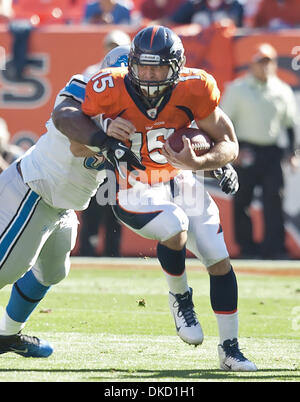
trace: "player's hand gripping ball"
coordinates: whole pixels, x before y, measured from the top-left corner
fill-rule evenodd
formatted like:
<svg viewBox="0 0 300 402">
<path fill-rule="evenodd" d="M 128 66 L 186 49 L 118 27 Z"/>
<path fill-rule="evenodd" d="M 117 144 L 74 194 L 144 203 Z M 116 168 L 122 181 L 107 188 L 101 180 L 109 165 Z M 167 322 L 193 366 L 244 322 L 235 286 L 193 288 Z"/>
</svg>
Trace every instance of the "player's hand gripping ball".
<svg viewBox="0 0 300 402">
<path fill-rule="evenodd" d="M 190 139 L 192 148 L 197 156 L 205 155 L 212 147 L 213 143 L 209 136 L 200 129 L 192 128 L 183 128 L 178 130 L 177 130 L 168 138 L 168 142 L 171 148 L 176 152 L 180 152 L 184 146 L 182 138 L 183 135 Z"/>
</svg>

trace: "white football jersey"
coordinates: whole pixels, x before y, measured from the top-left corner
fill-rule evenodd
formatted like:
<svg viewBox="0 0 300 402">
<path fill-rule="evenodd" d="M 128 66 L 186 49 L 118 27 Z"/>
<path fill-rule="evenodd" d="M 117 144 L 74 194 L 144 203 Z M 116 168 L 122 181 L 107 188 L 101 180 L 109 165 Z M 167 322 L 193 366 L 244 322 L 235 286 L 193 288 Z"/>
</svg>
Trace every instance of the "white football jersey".
<svg viewBox="0 0 300 402">
<path fill-rule="evenodd" d="M 56 129 L 51 117 L 46 124 L 47 132 L 40 137 L 36 144 L 27 151 L 21 160 L 21 168 L 24 181 L 50 205 L 56 208 L 80 210 L 86 209 L 89 203 L 91 197 L 95 195 L 98 187 L 104 180 L 106 176 L 106 172 L 107 162 L 101 152 L 95 157 L 75 157 L 70 150 L 70 141 L 66 136 Z M 81 75 L 74 75 L 68 83 L 65 88 L 61 90 L 56 99 L 55 106 L 62 102 L 65 97 L 70 97 L 80 102 L 84 100 L 87 78 Z"/>
</svg>

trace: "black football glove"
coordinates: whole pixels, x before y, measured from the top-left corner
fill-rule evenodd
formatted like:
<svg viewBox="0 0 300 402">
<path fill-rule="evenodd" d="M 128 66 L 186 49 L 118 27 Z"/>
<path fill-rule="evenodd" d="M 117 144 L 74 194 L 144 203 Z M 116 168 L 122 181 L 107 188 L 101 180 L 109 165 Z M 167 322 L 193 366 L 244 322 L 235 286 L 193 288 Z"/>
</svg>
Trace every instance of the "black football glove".
<svg viewBox="0 0 300 402">
<path fill-rule="evenodd" d="M 227 164 L 223 167 L 212 171 L 212 177 L 216 178 L 218 182 L 219 185 L 224 193 L 233 195 L 236 194 L 239 188 L 238 175 L 234 168 L 229 164 Z"/>
<path fill-rule="evenodd" d="M 120 164 L 124 165 L 128 171 L 132 171 L 136 168 L 142 170 L 146 169 L 137 156 L 125 145 L 120 141 L 112 137 L 108 137 L 105 142 L 103 152 L 108 161 L 109 161 L 118 172 L 123 179 L 127 179 L 122 171 Z"/>
</svg>

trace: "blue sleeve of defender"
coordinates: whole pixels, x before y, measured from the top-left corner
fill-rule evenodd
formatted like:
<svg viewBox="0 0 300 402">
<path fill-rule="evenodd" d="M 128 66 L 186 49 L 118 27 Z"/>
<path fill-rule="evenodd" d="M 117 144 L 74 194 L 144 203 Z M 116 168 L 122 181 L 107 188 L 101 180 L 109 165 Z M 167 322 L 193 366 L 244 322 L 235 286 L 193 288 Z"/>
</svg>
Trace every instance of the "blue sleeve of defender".
<svg viewBox="0 0 300 402">
<path fill-rule="evenodd" d="M 71 79 L 64 88 L 60 91 L 59 96 L 63 96 L 70 97 L 76 100 L 81 103 L 84 101 L 85 95 L 86 84 L 87 80 L 81 75 L 76 75 L 71 78 Z"/>
</svg>

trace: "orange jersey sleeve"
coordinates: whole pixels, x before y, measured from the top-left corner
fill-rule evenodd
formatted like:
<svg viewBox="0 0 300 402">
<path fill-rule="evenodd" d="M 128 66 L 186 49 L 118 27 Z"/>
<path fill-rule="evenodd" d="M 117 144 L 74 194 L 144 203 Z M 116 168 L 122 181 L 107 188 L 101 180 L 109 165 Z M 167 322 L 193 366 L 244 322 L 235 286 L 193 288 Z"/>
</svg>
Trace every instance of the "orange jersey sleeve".
<svg viewBox="0 0 300 402">
<path fill-rule="evenodd" d="M 82 111 L 89 116 L 95 116 L 100 114 L 111 115 L 117 116 L 121 106 L 120 101 L 120 93 L 124 91 L 124 83 L 123 79 L 127 72 L 127 68 L 114 68 L 112 69 L 106 69 L 102 70 L 88 81 L 86 88 L 85 98 L 82 104 Z"/>
<path fill-rule="evenodd" d="M 200 120 L 205 118 L 215 110 L 220 101 L 220 92 L 216 82 L 212 75 L 208 74 L 206 71 L 198 69 L 191 69 L 185 68 L 182 73 L 180 82 L 178 85 L 178 90 L 181 91 L 180 97 L 192 112 L 195 120 Z"/>
</svg>

